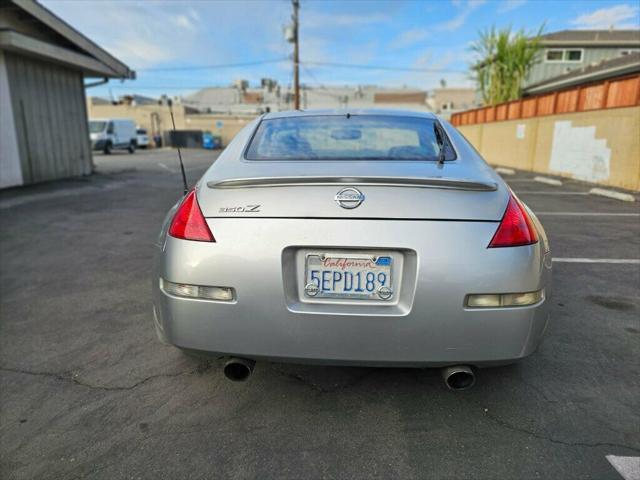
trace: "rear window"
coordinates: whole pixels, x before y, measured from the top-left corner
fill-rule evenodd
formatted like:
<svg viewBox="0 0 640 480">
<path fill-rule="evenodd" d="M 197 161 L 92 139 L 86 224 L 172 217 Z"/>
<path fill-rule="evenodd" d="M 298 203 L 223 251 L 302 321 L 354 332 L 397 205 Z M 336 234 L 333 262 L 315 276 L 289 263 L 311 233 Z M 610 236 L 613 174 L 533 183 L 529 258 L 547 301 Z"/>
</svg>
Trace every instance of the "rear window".
<svg viewBox="0 0 640 480">
<path fill-rule="evenodd" d="M 440 149 L 434 129 L 435 121 L 429 118 L 389 116 L 359 115 L 343 116 L 318 116 L 266 119 L 261 122 L 250 144 L 246 154 L 247 160 L 282 160 L 286 159 L 303 160 L 437 160 Z"/>
</svg>

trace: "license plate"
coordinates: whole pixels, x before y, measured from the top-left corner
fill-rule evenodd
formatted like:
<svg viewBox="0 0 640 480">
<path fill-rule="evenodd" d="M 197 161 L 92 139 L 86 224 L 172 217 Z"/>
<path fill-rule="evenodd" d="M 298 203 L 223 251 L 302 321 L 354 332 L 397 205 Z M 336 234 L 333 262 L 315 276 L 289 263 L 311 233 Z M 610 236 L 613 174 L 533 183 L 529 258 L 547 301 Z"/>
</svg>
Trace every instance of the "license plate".
<svg viewBox="0 0 640 480">
<path fill-rule="evenodd" d="M 365 255 L 333 256 L 328 254 L 322 255 L 308 254 L 305 260 L 305 280 L 304 291 L 306 296 L 310 298 L 333 298 L 375 300 L 389 300 L 393 297 L 392 268 L 393 258 L 388 255 Z"/>
</svg>

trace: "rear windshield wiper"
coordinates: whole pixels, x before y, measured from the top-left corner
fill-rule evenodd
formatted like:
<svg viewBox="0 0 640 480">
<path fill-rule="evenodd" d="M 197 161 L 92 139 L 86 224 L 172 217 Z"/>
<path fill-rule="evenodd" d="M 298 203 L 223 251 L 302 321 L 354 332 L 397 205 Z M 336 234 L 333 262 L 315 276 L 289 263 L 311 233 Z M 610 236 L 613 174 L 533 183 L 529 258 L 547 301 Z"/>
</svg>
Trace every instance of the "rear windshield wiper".
<svg viewBox="0 0 640 480">
<path fill-rule="evenodd" d="M 446 158 L 446 151 L 445 149 L 447 140 L 441 125 L 436 121 L 434 124 L 434 131 L 436 139 L 438 143 L 439 149 L 438 160 L 438 164 L 443 164 Z"/>
</svg>

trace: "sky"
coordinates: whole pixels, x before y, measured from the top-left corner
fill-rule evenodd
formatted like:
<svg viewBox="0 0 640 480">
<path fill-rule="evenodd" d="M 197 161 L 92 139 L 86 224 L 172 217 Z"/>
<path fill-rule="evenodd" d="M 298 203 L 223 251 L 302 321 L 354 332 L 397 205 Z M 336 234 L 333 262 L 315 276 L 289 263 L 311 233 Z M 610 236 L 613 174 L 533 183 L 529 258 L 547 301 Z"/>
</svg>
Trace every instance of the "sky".
<svg viewBox="0 0 640 480">
<path fill-rule="evenodd" d="M 439 86 L 443 79 L 449 87 L 466 87 L 474 85 L 468 74 L 468 66 L 474 59 L 470 46 L 477 40 L 479 32 L 493 26 L 535 33 L 544 23 L 544 32 L 572 29 L 640 28 L 640 3 L 636 0 L 429 0 L 415 1 L 393 0 L 361 0 L 341 1 L 300 0 L 300 37 L 301 83 L 309 85 L 374 85 L 431 89 Z M 136 81 L 111 80 L 107 85 L 95 87 L 88 91 L 91 95 L 116 98 L 121 95 L 134 93 L 157 98 L 160 94 L 185 95 L 207 86 L 227 86 L 237 79 L 247 79 L 253 87 L 263 78 L 274 78 L 282 85 L 290 85 L 292 81 L 291 44 L 284 39 L 283 27 L 291 21 L 291 4 L 290 0 L 143 1 L 111 0 L 41 0 L 42 4 L 137 72 Z M 330 65 L 326 62 L 370 67 L 358 68 Z"/>
</svg>

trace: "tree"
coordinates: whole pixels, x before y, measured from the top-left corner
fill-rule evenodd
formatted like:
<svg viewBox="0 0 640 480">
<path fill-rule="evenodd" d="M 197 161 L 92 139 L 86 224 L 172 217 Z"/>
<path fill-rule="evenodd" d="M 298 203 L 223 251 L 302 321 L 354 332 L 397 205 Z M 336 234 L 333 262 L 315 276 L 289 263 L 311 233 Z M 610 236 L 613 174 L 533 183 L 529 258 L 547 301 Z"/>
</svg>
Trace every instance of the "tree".
<svg viewBox="0 0 640 480">
<path fill-rule="evenodd" d="M 544 26 L 541 26 L 536 35 L 531 37 L 523 29 L 513 33 L 510 27 L 497 31 L 495 27 L 481 32 L 479 40 L 474 43 L 471 48 L 479 56 L 479 61 L 471 67 L 478 89 L 481 93 L 485 104 L 494 105 L 498 103 L 514 100 L 520 98 L 522 86 L 537 59 L 536 54 L 540 48 L 540 36 Z"/>
</svg>

